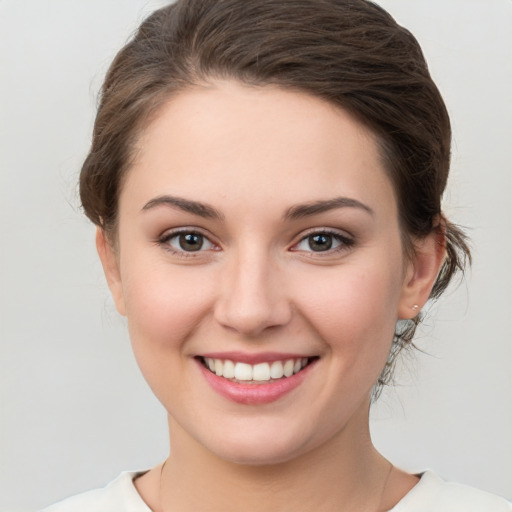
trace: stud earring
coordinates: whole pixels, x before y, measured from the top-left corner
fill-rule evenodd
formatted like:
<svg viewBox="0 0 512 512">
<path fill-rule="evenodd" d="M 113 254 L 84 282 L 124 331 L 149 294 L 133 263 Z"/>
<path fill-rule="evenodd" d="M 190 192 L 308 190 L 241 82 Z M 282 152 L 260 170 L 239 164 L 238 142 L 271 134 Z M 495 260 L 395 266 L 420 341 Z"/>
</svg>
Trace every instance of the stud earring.
<svg viewBox="0 0 512 512">
<path fill-rule="evenodd" d="M 413 310 L 416 311 L 419 309 L 419 305 L 418 304 L 414 304 L 412 307 Z"/>
</svg>

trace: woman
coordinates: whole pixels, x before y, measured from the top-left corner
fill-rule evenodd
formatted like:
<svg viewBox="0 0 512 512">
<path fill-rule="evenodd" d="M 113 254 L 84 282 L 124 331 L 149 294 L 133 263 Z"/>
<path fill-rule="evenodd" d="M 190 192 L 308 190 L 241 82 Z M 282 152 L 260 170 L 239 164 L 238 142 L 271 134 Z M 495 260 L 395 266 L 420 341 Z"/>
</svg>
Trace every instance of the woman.
<svg viewBox="0 0 512 512">
<path fill-rule="evenodd" d="M 409 345 L 427 299 L 439 297 L 469 255 L 464 235 L 440 210 L 448 173 L 451 135 L 448 115 L 415 39 L 383 10 L 366 1 L 211 1 L 187 0 L 157 11 L 142 24 L 136 36 L 117 56 L 107 75 L 96 121 L 92 147 L 81 172 L 80 191 L 85 212 L 97 226 L 97 247 L 117 310 L 126 317 L 136 358 L 148 383 L 168 412 L 171 453 L 163 464 L 143 473 L 125 474 L 104 489 L 76 497 L 47 510 L 264 510 L 377 511 L 447 510 L 510 511 L 507 501 L 477 490 L 445 483 L 431 471 L 417 476 L 400 470 L 374 450 L 367 425 L 370 402 L 390 380 L 397 354 Z"/>
</svg>

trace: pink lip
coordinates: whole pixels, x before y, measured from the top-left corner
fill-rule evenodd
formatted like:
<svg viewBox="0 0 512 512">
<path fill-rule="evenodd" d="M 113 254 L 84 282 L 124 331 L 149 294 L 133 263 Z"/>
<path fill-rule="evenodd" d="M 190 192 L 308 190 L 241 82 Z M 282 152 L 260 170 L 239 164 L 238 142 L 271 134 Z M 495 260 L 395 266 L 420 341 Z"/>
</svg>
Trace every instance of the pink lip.
<svg viewBox="0 0 512 512">
<path fill-rule="evenodd" d="M 219 352 L 203 354 L 199 356 L 206 358 L 225 360 L 230 360 L 236 362 L 240 362 L 253 365 L 264 362 L 283 361 L 291 359 L 301 359 L 307 357 L 313 357 L 308 355 L 300 354 L 265 352 L 252 354 L 243 352 L 230 351 L 232 352 Z"/>
<path fill-rule="evenodd" d="M 283 378 L 266 384 L 244 384 L 232 381 L 218 376 L 205 367 L 200 360 L 196 361 L 204 377 L 212 388 L 223 397 L 240 404 L 251 405 L 259 405 L 274 402 L 289 393 L 300 385 L 316 364 L 317 360 L 314 360 L 299 372 L 287 378 Z M 231 359 L 224 353 L 222 358 L 218 356 L 218 359 Z M 269 359 L 264 359 L 264 361 L 269 361 Z M 209 355 L 203 357 L 212 357 Z M 290 359 L 294 357 L 285 357 Z M 240 359 L 233 359 L 240 361 Z"/>
</svg>

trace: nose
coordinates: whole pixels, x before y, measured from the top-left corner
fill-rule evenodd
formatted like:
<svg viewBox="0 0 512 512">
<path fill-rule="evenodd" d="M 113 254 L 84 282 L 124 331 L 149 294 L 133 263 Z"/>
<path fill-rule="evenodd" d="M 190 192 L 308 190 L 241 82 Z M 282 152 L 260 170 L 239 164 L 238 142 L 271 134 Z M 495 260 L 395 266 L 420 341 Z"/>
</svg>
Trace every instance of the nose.
<svg viewBox="0 0 512 512">
<path fill-rule="evenodd" d="M 221 277 L 220 292 L 215 307 L 215 318 L 221 325 L 247 337 L 255 337 L 262 334 L 266 330 L 286 325 L 291 320 L 292 310 L 291 305 L 286 296 L 282 273 L 276 263 L 272 261 L 269 255 L 262 251 L 258 254 L 239 254 L 226 265 Z"/>
</svg>

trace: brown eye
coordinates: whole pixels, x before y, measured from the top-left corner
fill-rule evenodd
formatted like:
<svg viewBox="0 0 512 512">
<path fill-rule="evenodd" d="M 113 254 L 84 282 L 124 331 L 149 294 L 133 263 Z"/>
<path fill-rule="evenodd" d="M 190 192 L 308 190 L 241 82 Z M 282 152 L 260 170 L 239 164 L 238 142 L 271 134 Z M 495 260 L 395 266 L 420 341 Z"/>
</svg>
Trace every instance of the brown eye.
<svg viewBox="0 0 512 512">
<path fill-rule="evenodd" d="M 333 243 L 333 239 L 332 235 L 326 234 L 315 234 L 307 237 L 308 245 L 311 250 L 317 252 L 326 251 L 332 248 Z"/>
<path fill-rule="evenodd" d="M 355 243 L 353 239 L 338 232 L 318 231 L 309 234 L 300 240 L 291 250 L 313 253 L 331 252 L 332 253 L 352 247 Z"/>
<path fill-rule="evenodd" d="M 213 249 L 214 245 L 210 240 L 200 233 L 191 231 L 184 231 L 179 233 L 169 234 L 164 238 L 163 243 L 168 244 L 175 252 L 196 252 Z"/>
<path fill-rule="evenodd" d="M 178 240 L 179 245 L 180 249 L 187 251 L 197 251 L 201 249 L 204 243 L 204 236 L 194 233 L 188 233 L 179 235 Z"/>
</svg>

